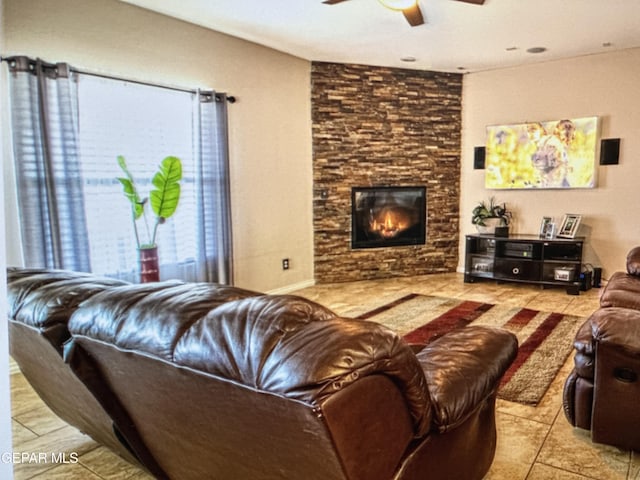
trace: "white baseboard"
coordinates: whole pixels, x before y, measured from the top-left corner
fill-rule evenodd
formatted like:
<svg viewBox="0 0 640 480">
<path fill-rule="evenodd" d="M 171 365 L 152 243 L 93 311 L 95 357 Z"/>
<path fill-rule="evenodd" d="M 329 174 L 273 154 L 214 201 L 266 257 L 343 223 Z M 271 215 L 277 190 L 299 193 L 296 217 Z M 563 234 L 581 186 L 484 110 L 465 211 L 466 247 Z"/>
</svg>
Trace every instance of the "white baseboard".
<svg viewBox="0 0 640 480">
<path fill-rule="evenodd" d="M 272 290 L 265 292 L 268 294 L 276 295 L 283 294 L 287 294 L 297 290 L 313 286 L 316 284 L 315 280 L 308 280 L 300 282 Z"/>
</svg>

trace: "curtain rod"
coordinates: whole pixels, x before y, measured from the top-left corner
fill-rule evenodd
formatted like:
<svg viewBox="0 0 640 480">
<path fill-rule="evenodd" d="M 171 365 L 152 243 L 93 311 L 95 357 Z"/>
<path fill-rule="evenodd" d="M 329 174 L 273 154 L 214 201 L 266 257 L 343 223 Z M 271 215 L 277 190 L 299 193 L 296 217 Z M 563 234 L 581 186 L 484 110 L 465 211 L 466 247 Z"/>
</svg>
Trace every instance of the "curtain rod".
<svg viewBox="0 0 640 480">
<path fill-rule="evenodd" d="M 160 88 L 194 94 L 212 92 L 212 89 L 202 90 L 164 84 L 156 83 L 149 81 L 128 78 L 105 73 L 101 73 L 69 66 L 69 70 L 74 73 L 88 75 L 96 77 L 132 83 L 142 85 Z M 236 97 L 220 93 L 216 93 L 216 98 L 219 99 L 225 98 L 230 103 L 236 103 Z M 8 63 L 12 58 L 19 57 L 19 55 L 7 56 L 3 54 L 0 58 L 0 62 L 4 61 Z M 48 65 L 55 67 L 55 64 L 44 62 Z"/>
<path fill-rule="evenodd" d="M 80 69 L 74 67 L 70 67 L 71 72 L 81 74 L 88 75 L 113 80 L 124 81 L 126 82 L 155 87 L 195 94 L 205 92 L 211 92 L 211 89 L 201 91 L 197 89 L 188 88 L 156 83 L 148 81 L 127 78 L 106 74 L 88 71 Z M 224 94 L 226 100 L 230 103 L 235 103 L 237 98 Z M 223 96 L 216 92 L 216 98 Z"/>
</svg>

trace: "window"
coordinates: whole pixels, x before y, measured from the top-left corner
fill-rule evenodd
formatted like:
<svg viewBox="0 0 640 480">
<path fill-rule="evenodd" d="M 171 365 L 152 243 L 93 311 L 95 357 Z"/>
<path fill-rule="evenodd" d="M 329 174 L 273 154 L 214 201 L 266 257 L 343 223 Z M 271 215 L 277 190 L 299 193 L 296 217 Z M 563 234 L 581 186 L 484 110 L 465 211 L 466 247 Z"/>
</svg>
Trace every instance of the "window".
<svg viewBox="0 0 640 480">
<path fill-rule="evenodd" d="M 92 272 L 128 278 L 136 275 L 137 253 L 129 203 L 122 193 L 122 187 L 116 178 L 124 176 L 117 163 L 117 155 L 123 155 L 134 178 L 142 198 L 147 197 L 151 187 L 151 180 L 163 158 L 171 154 L 181 159 L 183 167 L 180 201 L 176 212 L 158 231 L 159 256 L 165 272 L 169 266 L 185 269 L 196 260 L 196 208 L 194 138 L 194 94 L 190 93 L 93 76 L 81 75 L 78 82 L 79 138 L 80 163 L 84 182 L 85 207 Z M 142 244 L 147 236 L 143 221 L 138 221 Z M 174 271 L 172 276 L 183 276 Z"/>
<path fill-rule="evenodd" d="M 124 156 L 141 196 L 148 197 L 153 176 L 164 157 L 175 156 L 181 159 L 183 170 L 180 201 L 175 214 L 159 227 L 156 240 L 159 250 L 161 278 L 177 278 L 189 281 L 205 281 L 232 284 L 232 265 L 226 95 L 221 93 L 178 90 L 75 72 L 67 63 L 51 64 L 25 57 L 6 58 L 10 73 L 11 117 L 22 244 L 25 266 L 86 271 L 138 281 L 138 253 L 129 204 L 116 177 L 124 176 L 117 162 L 118 155 Z M 138 220 L 138 232 L 141 237 L 147 232 Z M 140 242 L 149 243 L 150 235 Z"/>
</svg>

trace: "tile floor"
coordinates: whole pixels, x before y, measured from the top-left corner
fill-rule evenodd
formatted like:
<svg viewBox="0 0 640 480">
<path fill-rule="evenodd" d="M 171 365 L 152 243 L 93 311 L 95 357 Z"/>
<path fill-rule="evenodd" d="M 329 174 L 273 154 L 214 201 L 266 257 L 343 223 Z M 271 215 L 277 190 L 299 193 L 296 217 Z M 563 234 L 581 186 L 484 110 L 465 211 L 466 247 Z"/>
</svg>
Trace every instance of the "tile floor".
<svg viewBox="0 0 640 480">
<path fill-rule="evenodd" d="M 497 410 L 498 442 L 495 460 L 485 480 L 534 480 L 627 479 L 640 480 L 640 455 L 608 446 L 592 444 L 587 433 L 572 428 L 565 419 L 562 410 L 562 385 L 573 363 L 570 357 L 539 405 L 532 407 L 498 400 Z M 460 273 L 315 286 L 294 292 L 321 303 L 344 316 L 355 316 L 410 293 L 426 294 L 475 300 L 491 303 L 504 303 L 536 309 L 588 316 L 597 307 L 599 290 L 593 289 L 576 296 L 568 295 L 561 289 L 542 289 L 532 286 L 486 282 L 465 284 Z M 50 412 L 21 375 L 16 365 L 12 363 L 12 416 L 14 453 L 54 452 L 66 454 L 67 463 L 19 463 L 14 466 L 16 480 L 33 479 L 87 480 L 116 479 L 144 480 L 152 478 L 118 457 L 63 422 Z"/>
</svg>

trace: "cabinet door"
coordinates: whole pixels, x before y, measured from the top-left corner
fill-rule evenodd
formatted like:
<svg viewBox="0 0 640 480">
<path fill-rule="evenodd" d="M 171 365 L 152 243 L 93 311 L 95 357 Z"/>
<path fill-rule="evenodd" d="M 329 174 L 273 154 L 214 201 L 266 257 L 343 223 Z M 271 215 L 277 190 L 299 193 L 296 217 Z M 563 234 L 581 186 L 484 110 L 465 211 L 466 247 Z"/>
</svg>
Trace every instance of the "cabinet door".
<svg viewBox="0 0 640 480">
<path fill-rule="evenodd" d="M 480 277 L 493 278 L 494 262 L 494 257 L 492 256 L 472 254 L 468 256 L 468 261 L 467 270 L 465 273 Z"/>
<path fill-rule="evenodd" d="M 494 278 L 509 280 L 536 281 L 539 281 L 541 273 L 541 262 L 536 261 L 502 258 L 497 258 L 495 261 L 494 272 Z"/>
<path fill-rule="evenodd" d="M 477 254 L 489 256 L 493 257 L 495 253 L 496 245 L 496 240 L 492 238 L 485 238 L 470 236 L 466 236 L 466 254 Z"/>
<path fill-rule="evenodd" d="M 465 271 L 464 282 L 473 282 L 475 278 L 493 278 L 494 258 L 496 246 L 496 241 L 492 238 L 484 238 L 476 236 L 466 236 Z"/>
</svg>

